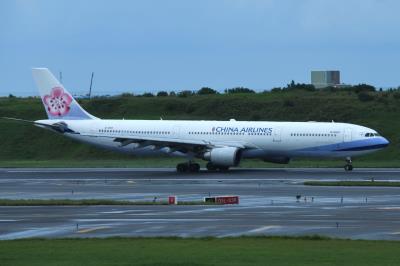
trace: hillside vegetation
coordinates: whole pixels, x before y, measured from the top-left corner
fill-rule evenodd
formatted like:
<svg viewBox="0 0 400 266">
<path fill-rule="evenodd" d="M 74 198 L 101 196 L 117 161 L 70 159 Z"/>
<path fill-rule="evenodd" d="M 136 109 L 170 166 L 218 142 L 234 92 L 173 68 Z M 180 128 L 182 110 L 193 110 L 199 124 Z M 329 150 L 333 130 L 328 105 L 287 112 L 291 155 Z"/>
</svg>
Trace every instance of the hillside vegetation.
<svg viewBox="0 0 400 266">
<path fill-rule="evenodd" d="M 390 162 L 388 166 L 400 166 L 400 158 L 398 133 L 400 129 L 400 99 L 398 90 L 384 92 L 344 90 L 323 90 L 319 91 L 303 89 L 295 90 L 284 90 L 276 89 L 271 92 L 257 93 L 239 91 L 235 93 L 215 94 L 180 94 L 171 96 L 134 96 L 129 94 L 113 97 L 102 97 L 90 99 L 79 100 L 82 106 L 92 114 L 101 118 L 124 119 L 166 119 L 211 120 L 227 120 L 231 118 L 238 120 L 305 121 L 327 121 L 346 122 L 360 124 L 375 129 L 391 141 L 391 145 L 384 150 L 365 157 L 360 161 L 369 162 Z M 10 121 L 0 120 L 0 161 L 45 161 L 58 160 L 81 161 L 86 159 L 109 160 L 134 160 L 136 158 L 97 149 L 84 144 L 77 143 L 51 132 L 26 124 Z M 0 99 L 0 116 L 13 117 L 33 120 L 46 118 L 45 111 L 39 98 L 25 98 L 5 97 Z"/>
</svg>

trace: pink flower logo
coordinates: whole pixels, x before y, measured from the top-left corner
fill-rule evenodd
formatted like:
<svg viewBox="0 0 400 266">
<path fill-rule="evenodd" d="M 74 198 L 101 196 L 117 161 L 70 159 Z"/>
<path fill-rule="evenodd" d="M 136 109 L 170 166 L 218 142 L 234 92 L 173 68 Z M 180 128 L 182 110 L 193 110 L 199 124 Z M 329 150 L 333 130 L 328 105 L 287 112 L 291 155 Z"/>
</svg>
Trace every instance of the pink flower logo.
<svg viewBox="0 0 400 266">
<path fill-rule="evenodd" d="M 72 97 L 67 93 L 64 92 L 63 88 L 59 87 L 54 87 L 51 92 L 50 95 L 46 95 L 43 97 L 43 101 L 46 106 L 47 106 L 47 110 L 51 115 L 56 116 L 62 116 L 67 114 L 70 110 L 70 105 L 72 101 Z"/>
</svg>

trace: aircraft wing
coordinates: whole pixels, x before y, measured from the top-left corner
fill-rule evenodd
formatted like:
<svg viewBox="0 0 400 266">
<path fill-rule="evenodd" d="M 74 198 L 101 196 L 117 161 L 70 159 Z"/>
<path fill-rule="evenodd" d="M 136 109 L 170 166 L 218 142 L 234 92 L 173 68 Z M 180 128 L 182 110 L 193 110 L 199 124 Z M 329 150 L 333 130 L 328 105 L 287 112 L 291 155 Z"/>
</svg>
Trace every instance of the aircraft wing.
<svg viewBox="0 0 400 266">
<path fill-rule="evenodd" d="M 127 135 L 120 135 L 116 136 L 110 135 L 98 135 L 81 133 L 79 134 L 83 136 L 100 137 L 105 137 L 114 139 L 114 141 L 120 143 L 121 147 L 133 144 L 133 148 L 151 147 L 154 149 L 161 149 L 165 148 L 170 150 L 169 152 L 179 151 L 185 153 L 191 152 L 196 153 L 200 153 L 207 149 L 217 147 L 236 147 L 242 149 L 253 148 L 257 148 L 252 145 L 240 141 L 236 142 L 230 141 L 214 141 L 202 140 L 184 139 L 160 137 Z"/>
</svg>

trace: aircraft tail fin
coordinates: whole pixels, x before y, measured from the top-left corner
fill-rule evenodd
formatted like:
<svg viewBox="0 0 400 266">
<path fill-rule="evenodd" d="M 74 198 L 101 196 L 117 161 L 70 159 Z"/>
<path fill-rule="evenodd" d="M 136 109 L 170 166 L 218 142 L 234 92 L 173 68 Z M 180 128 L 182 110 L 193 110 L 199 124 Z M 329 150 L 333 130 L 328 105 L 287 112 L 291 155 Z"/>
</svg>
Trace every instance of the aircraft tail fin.
<svg viewBox="0 0 400 266">
<path fill-rule="evenodd" d="M 33 68 L 32 71 L 34 80 L 39 90 L 40 95 L 47 114 L 49 119 L 60 119 L 75 120 L 98 119 L 98 118 L 93 116 L 84 110 L 79 104 L 72 96 L 54 76 L 47 68 Z"/>
</svg>

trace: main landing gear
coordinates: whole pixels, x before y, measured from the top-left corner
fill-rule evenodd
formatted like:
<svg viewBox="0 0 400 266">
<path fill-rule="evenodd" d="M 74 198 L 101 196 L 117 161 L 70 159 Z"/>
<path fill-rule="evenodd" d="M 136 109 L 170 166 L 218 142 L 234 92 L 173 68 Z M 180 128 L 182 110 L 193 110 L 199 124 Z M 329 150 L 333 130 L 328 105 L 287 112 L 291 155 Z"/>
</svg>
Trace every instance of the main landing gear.
<svg viewBox="0 0 400 266">
<path fill-rule="evenodd" d="M 184 163 L 181 163 L 177 164 L 176 168 L 177 172 L 181 173 L 188 172 L 196 173 L 199 172 L 200 168 L 200 165 L 197 163 L 188 162 Z"/>
<path fill-rule="evenodd" d="M 206 166 L 207 170 L 210 171 L 218 171 L 216 170 L 223 171 L 227 171 L 229 170 L 229 166 L 219 166 L 214 164 L 210 162 L 208 162 Z"/>
<path fill-rule="evenodd" d="M 346 160 L 346 165 L 344 167 L 345 171 L 352 171 L 353 169 L 352 161 L 350 157 L 347 157 Z"/>
<path fill-rule="evenodd" d="M 200 166 L 198 163 L 194 163 L 189 161 L 190 162 L 181 163 L 177 164 L 176 169 L 178 173 L 196 173 L 200 171 Z M 210 162 L 206 165 L 207 170 L 211 172 L 217 171 L 224 172 L 229 170 L 229 166 L 224 166 L 216 165 Z"/>
</svg>

